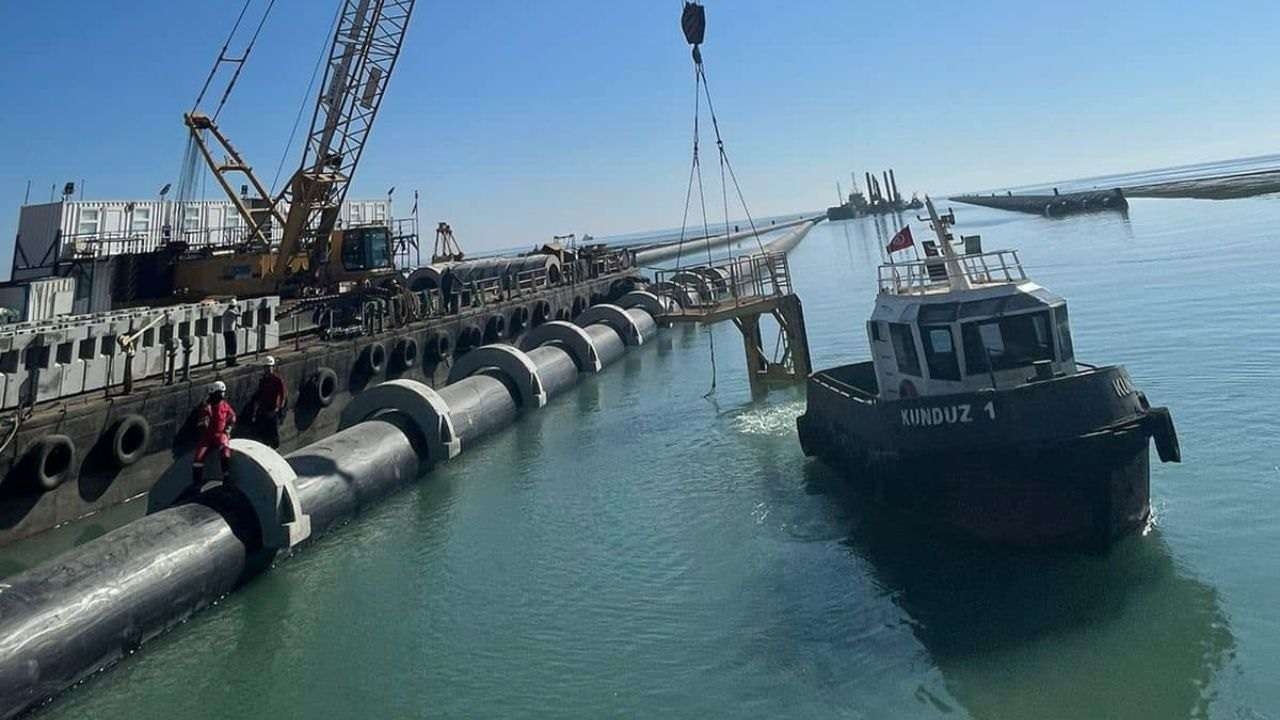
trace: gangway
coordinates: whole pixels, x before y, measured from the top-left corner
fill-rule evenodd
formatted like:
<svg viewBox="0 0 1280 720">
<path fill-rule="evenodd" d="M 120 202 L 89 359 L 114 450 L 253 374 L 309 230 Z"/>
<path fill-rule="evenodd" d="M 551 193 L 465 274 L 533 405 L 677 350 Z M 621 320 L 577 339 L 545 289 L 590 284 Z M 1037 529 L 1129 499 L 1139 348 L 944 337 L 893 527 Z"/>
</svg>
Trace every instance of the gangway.
<svg viewBox="0 0 1280 720">
<path fill-rule="evenodd" d="M 668 323 L 693 322 L 708 325 L 727 320 L 732 321 L 742 334 L 749 381 L 753 394 L 763 393 L 772 384 L 782 384 L 804 380 L 812 371 L 801 300 L 793 290 L 786 254 L 766 251 L 732 258 L 724 262 L 657 271 L 653 288 L 660 296 L 667 298 L 668 312 L 661 316 L 661 321 Z M 779 328 L 778 342 L 772 355 L 764 350 L 759 319 L 765 315 L 772 315 Z"/>
</svg>

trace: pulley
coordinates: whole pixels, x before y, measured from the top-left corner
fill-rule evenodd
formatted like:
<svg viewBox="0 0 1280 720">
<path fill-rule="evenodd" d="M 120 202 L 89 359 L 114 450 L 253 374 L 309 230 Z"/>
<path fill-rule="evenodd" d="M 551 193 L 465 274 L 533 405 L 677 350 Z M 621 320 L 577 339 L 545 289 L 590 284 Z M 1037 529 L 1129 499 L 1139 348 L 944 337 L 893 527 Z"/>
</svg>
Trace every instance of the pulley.
<svg viewBox="0 0 1280 720">
<path fill-rule="evenodd" d="M 693 56 L 694 62 L 700 65 L 702 61 L 699 46 L 703 43 L 705 34 L 705 10 L 703 6 L 695 2 L 685 2 L 681 19 L 681 25 L 687 41 L 693 48 Z"/>
</svg>

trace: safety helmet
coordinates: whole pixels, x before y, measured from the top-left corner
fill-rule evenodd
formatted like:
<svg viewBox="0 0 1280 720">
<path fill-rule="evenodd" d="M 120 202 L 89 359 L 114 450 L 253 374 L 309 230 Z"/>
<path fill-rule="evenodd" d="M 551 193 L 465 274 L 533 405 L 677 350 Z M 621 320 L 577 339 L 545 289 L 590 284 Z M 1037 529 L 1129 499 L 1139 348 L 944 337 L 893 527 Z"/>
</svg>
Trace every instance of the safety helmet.
<svg viewBox="0 0 1280 720">
<path fill-rule="evenodd" d="M 264 359 L 263 364 L 267 367 L 272 367 L 276 366 L 277 362 L 274 356 L 267 355 Z"/>
<path fill-rule="evenodd" d="M 218 380 L 210 384 L 207 391 L 211 394 L 216 393 L 225 393 L 227 388 L 225 382 Z"/>
</svg>

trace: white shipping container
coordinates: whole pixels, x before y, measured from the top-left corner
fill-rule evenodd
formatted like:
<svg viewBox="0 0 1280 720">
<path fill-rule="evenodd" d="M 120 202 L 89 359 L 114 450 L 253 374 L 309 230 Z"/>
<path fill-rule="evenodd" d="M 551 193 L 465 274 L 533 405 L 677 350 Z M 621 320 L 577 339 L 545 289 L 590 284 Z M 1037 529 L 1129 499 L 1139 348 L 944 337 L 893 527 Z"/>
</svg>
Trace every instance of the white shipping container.
<svg viewBox="0 0 1280 720">
<path fill-rule="evenodd" d="M 224 200 L 207 200 L 182 203 L 166 200 L 101 201 L 97 200 L 68 201 L 22 206 L 10 279 L 20 280 L 53 275 L 55 262 L 154 250 L 169 240 L 184 240 L 193 244 L 226 243 L 243 237 L 246 225 L 233 204 Z M 339 216 L 345 226 L 391 221 L 391 205 L 386 199 L 378 200 L 348 200 Z M 275 222 L 271 229 L 271 239 L 278 240 L 282 228 Z"/>
</svg>

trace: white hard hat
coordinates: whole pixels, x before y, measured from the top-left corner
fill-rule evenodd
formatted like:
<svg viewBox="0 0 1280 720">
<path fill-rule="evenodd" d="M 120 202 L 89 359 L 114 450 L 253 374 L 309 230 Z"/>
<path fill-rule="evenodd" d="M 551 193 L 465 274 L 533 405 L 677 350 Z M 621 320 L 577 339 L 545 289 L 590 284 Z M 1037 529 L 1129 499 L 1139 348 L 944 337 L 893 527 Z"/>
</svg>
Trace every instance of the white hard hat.
<svg viewBox="0 0 1280 720">
<path fill-rule="evenodd" d="M 277 362 L 274 356 L 267 355 L 264 359 L 263 364 L 267 367 L 272 367 L 276 366 Z"/>
<path fill-rule="evenodd" d="M 223 381 L 219 380 L 210 384 L 208 390 L 209 394 L 221 392 L 225 394 L 227 387 Z"/>
</svg>

